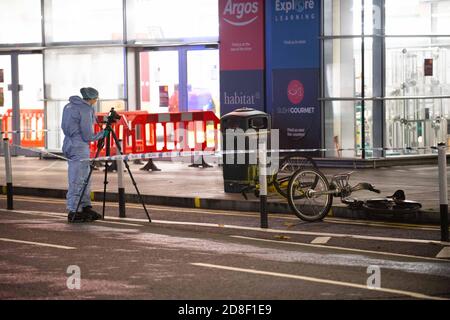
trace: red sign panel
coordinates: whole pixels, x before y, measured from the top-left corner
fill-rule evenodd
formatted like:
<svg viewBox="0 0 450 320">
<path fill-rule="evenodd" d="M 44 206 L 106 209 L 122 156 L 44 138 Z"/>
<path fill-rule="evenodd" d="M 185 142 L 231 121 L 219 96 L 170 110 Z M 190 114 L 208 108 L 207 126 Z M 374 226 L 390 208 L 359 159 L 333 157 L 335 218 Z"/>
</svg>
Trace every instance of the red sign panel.
<svg viewBox="0 0 450 320">
<path fill-rule="evenodd" d="M 220 28 L 219 32 L 220 46 L 220 70 L 260 70 L 264 69 L 264 0 L 219 0 L 219 20 Z"/>
<path fill-rule="evenodd" d="M 433 76 L 433 59 L 425 59 L 424 62 L 424 75 L 427 76 Z"/>
</svg>

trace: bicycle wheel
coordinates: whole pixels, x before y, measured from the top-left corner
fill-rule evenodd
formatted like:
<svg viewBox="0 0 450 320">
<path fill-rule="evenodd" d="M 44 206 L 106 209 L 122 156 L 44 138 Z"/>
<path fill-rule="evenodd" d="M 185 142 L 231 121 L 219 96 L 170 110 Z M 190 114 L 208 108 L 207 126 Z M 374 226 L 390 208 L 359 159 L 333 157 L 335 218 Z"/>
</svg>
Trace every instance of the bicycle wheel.
<svg viewBox="0 0 450 320">
<path fill-rule="evenodd" d="M 394 200 L 388 199 L 374 199 L 372 200 L 368 200 L 363 203 L 362 207 L 370 212 L 377 213 L 396 214 L 394 213 L 403 214 L 416 213 L 422 207 L 420 203 L 415 202 L 406 200 L 404 201 L 399 201 L 395 202 Z"/>
<path fill-rule="evenodd" d="M 287 192 L 289 180 L 294 173 L 295 172 L 300 169 L 304 169 L 313 168 L 318 169 L 316 164 L 314 160 L 310 157 L 299 154 L 292 154 L 287 156 L 282 159 L 279 165 L 279 169 L 273 176 L 273 184 L 277 192 L 285 198 L 288 196 L 288 192 Z"/>
<path fill-rule="evenodd" d="M 329 184 L 326 178 L 319 170 L 312 168 L 308 169 L 298 169 L 292 176 L 288 185 L 288 200 L 290 208 L 291 208 L 296 216 L 303 220 L 311 222 L 321 220 L 327 215 L 331 207 L 333 198 L 332 194 L 322 193 L 329 191 Z"/>
</svg>

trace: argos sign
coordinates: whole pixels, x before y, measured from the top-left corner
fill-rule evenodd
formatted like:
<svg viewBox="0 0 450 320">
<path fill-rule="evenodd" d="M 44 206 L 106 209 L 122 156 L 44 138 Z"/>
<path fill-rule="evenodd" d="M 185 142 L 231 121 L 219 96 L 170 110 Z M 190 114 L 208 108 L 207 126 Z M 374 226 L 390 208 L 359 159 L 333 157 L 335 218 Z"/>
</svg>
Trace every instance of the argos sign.
<svg viewBox="0 0 450 320">
<path fill-rule="evenodd" d="M 226 70 L 264 70 L 264 0 L 219 0 L 219 23 L 220 57 L 220 65 L 221 71 Z"/>
<path fill-rule="evenodd" d="M 224 21 L 232 25 L 237 27 L 249 25 L 253 22 L 258 18 L 259 4 L 257 1 L 252 2 L 246 1 L 231 0 L 227 0 L 222 16 Z"/>
</svg>

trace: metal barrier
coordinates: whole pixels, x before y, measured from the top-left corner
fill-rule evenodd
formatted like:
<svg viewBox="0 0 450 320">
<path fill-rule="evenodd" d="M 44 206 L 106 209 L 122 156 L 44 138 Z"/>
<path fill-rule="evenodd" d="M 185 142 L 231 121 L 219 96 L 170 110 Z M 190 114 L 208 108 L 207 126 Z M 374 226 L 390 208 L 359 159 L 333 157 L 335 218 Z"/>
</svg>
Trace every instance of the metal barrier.
<svg viewBox="0 0 450 320">
<path fill-rule="evenodd" d="M 40 109 L 20 109 L 20 127 L 22 132 L 20 134 L 21 146 L 28 147 L 45 147 L 44 124 L 44 110 Z M 5 113 L 2 118 L 2 132 L 8 132 L 12 131 L 12 109 L 8 109 Z M 12 143 L 12 139 L 9 139 L 10 143 Z"/>
<path fill-rule="evenodd" d="M 131 153 L 165 152 L 176 151 L 187 151 L 218 150 L 218 126 L 220 121 L 212 111 L 199 111 L 176 113 L 163 113 L 151 114 L 144 111 L 130 111 L 126 112 L 120 112 L 122 119 L 112 125 L 116 134 L 123 142 L 123 149 L 124 154 Z M 114 141 L 111 141 L 111 155 L 116 154 L 116 149 Z M 95 155 L 96 147 L 96 143 L 91 143 L 91 156 Z M 106 114 L 98 113 L 97 118 L 100 124 Z M 95 132 L 99 132 L 102 129 L 98 123 L 95 127 Z M 101 154 L 103 157 L 105 152 L 103 149 Z"/>
<path fill-rule="evenodd" d="M 165 113 L 151 114 L 145 111 L 120 111 L 121 119 L 112 126 L 118 138 L 123 140 L 123 153 L 137 153 L 204 150 L 218 150 L 218 138 L 217 131 L 220 121 L 212 111 L 198 111 L 174 113 Z M 44 110 L 36 109 L 20 109 L 20 131 L 21 147 L 45 147 Z M 8 109 L 2 117 L 2 132 L 12 132 L 12 109 Z M 101 130 L 100 125 L 107 113 L 97 113 L 97 124 L 94 129 L 95 133 Z M 110 141 L 111 155 L 116 154 L 116 147 L 114 141 Z M 90 150 L 92 156 L 96 153 L 96 143 L 91 143 Z M 105 156 L 105 148 L 99 155 Z"/>
<path fill-rule="evenodd" d="M 111 125 L 113 129 L 119 140 L 122 140 L 122 149 L 123 153 L 131 153 L 133 150 L 127 138 L 130 136 L 130 129 L 127 117 L 124 111 L 121 115 L 121 119 Z M 101 125 L 105 116 L 107 116 L 107 113 L 96 113 L 97 121 L 94 127 L 94 132 L 96 133 L 102 130 Z M 110 154 L 113 155 L 117 154 L 117 148 L 113 139 L 110 139 Z M 91 142 L 90 147 L 90 156 L 94 158 L 97 148 L 97 142 Z M 106 148 L 103 148 L 100 152 L 99 156 L 106 156 Z"/>
</svg>

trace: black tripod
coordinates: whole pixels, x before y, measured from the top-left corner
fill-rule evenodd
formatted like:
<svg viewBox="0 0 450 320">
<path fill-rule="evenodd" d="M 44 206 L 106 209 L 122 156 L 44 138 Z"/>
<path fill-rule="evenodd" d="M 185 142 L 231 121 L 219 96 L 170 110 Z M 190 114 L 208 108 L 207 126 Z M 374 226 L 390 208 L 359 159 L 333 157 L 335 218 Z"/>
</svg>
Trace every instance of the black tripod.
<svg viewBox="0 0 450 320">
<path fill-rule="evenodd" d="M 110 155 L 110 150 L 111 134 L 116 145 L 117 151 L 119 155 L 123 155 L 121 148 L 120 142 L 112 128 L 111 124 L 121 118 L 114 110 L 114 108 L 112 108 L 106 120 L 105 133 L 104 137 L 99 140 L 97 146 L 97 150 L 94 159 L 98 157 L 100 153 L 104 146 L 106 146 L 106 156 L 109 157 Z M 151 219 L 139 190 L 132 174 L 129 166 L 127 160 L 124 159 L 123 161 L 135 188 L 138 196 L 143 206 L 145 212 L 148 218 L 149 222 L 151 222 Z M 85 192 L 93 171 L 95 167 L 94 161 L 92 161 L 90 165 L 90 170 L 88 175 L 83 184 L 83 186 L 78 202 L 77 207 L 75 212 L 77 212 L 81 204 L 82 198 Z M 106 187 L 108 183 L 107 179 L 108 169 L 108 161 L 105 160 L 105 169 L 104 184 L 103 201 L 102 214 L 103 220 L 105 215 Z M 74 221 L 75 215 L 72 218 L 72 222 Z"/>
</svg>

